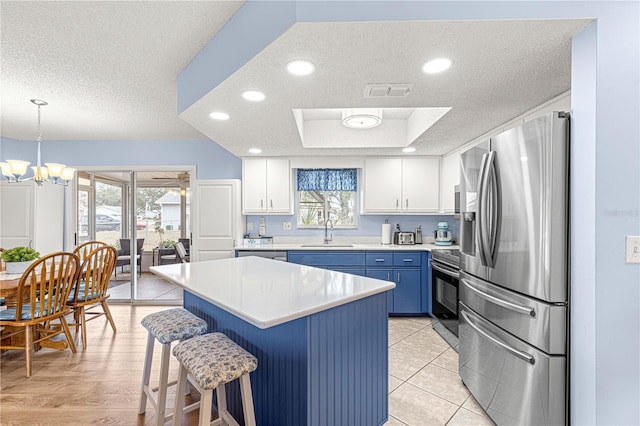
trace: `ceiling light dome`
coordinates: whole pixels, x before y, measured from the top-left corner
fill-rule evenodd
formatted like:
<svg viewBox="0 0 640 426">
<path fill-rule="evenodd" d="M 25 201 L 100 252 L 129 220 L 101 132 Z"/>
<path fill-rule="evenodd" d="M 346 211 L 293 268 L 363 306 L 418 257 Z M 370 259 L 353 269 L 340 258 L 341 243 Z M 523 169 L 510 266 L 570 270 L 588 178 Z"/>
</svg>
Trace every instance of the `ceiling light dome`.
<svg viewBox="0 0 640 426">
<path fill-rule="evenodd" d="M 355 129 L 368 129 L 376 127 L 382 123 L 382 110 L 379 108 L 358 108 L 356 109 L 344 109 L 342 112 L 342 122 L 344 126 Z"/>
<path fill-rule="evenodd" d="M 294 60 L 289 62 L 288 62 L 286 66 L 287 70 L 290 74 L 302 76 L 312 74 L 315 70 L 315 66 L 312 62 L 304 60 Z"/>
<path fill-rule="evenodd" d="M 405 153 L 411 153 L 416 151 L 416 148 L 414 147 L 406 147 L 401 150 Z"/>
<path fill-rule="evenodd" d="M 442 72 L 446 70 L 451 67 L 452 61 L 448 58 L 438 58 L 429 61 L 425 63 L 422 69 L 424 73 L 429 74 L 434 74 Z"/>
</svg>

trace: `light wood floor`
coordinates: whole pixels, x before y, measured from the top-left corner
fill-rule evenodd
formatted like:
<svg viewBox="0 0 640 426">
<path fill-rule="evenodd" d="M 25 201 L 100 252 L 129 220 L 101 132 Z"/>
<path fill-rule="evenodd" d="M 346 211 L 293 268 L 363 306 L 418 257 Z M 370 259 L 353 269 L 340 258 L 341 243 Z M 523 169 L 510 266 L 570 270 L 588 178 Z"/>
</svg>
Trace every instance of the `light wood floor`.
<svg viewBox="0 0 640 426">
<path fill-rule="evenodd" d="M 144 316 L 169 307 L 116 305 L 109 305 L 118 328 L 115 335 L 103 316 L 87 323 L 87 349 L 83 351 L 79 333 L 75 340 L 79 352 L 73 355 L 70 350 L 60 351 L 42 349 L 34 354 L 32 376 L 25 378 L 25 360 L 23 351 L 6 351 L 0 355 L 0 425 L 81 425 L 98 424 L 121 425 L 151 425 L 155 419 L 154 408 L 147 402 L 147 414 L 138 416 L 139 392 L 146 344 L 147 332 L 139 323 Z M 160 364 L 160 346 L 156 342 L 151 379 L 152 385 L 157 384 Z M 196 411 L 183 416 L 183 425 L 196 425 L 198 420 Z M 172 358 L 169 380 L 177 378 L 177 362 Z M 173 393 L 168 402 L 173 405 Z"/>
</svg>

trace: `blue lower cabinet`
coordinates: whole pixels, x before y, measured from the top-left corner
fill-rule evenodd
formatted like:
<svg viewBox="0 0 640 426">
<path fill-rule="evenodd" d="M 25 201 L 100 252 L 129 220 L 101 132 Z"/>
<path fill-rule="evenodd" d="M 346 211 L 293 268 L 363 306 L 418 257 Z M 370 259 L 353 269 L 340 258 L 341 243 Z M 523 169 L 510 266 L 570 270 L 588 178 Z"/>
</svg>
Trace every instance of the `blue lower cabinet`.
<svg viewBox="0 0 640 426">
<path fill-rule="evenodd" d="M 419 313 L 423 312 L 422 303 L 422 294 L 421 269 L 406 269 L 394 268 L 394 278 L 396 285 L 394 293 L 393 313 Z"/>
<path fill-rule="evenodd" d="M 392 291 L 387 292 L 388 309 L 390 314 L 430 314 L 431 308 L 431 284 L 430 253 L 425 251 L 339 251 L 297 250 L 288 252 L 288 261 L 290 262 L 389 281 L 395 282 L 396 288 Z"/>
<path fill-rule="evenodd" d="M 394 281 L 393 268 L 368 268 L 366 272 L 366 277 L 372 278 L 389 281 Z M 387 304 L 389 313 L 394 313 L 394 294 L 395 290 L 387 291 Z"/>
</svg>

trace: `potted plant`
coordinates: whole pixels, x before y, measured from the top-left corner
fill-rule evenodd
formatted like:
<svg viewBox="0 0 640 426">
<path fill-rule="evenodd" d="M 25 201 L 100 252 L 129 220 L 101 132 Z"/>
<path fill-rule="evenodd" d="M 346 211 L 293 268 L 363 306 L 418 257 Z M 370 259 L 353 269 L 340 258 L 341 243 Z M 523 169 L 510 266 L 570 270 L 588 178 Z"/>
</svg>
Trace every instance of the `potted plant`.
<svg viewBox="0 0 640 426">
<path fill-rule="evenodd" d="M 34 260 L 40 257 L 40 253 L 30 247 L 18 246 L 10 249 L 3 250 L 0 256 L 6 264 L 6 273 L 17 274 L 22 274 Z"/>
</svg>

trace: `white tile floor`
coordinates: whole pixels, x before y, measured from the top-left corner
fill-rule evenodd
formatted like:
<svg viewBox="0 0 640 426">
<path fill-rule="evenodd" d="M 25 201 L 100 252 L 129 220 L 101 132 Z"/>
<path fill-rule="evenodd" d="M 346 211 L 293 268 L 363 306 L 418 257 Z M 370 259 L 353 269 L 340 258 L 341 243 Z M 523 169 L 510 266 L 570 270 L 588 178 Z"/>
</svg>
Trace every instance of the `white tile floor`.
<svg viewBox="0 0 640 426">
<path fill-rule="evenodd" d="M 431 327 L 431 318 L 396 318 L 389 319 L 389 419 L 386 426 L 406 425 L 410 426 L 467 425 L 494 425 L 463 384 L 457 372 L 458 366 L 458 355 Z"/>
</svg>

